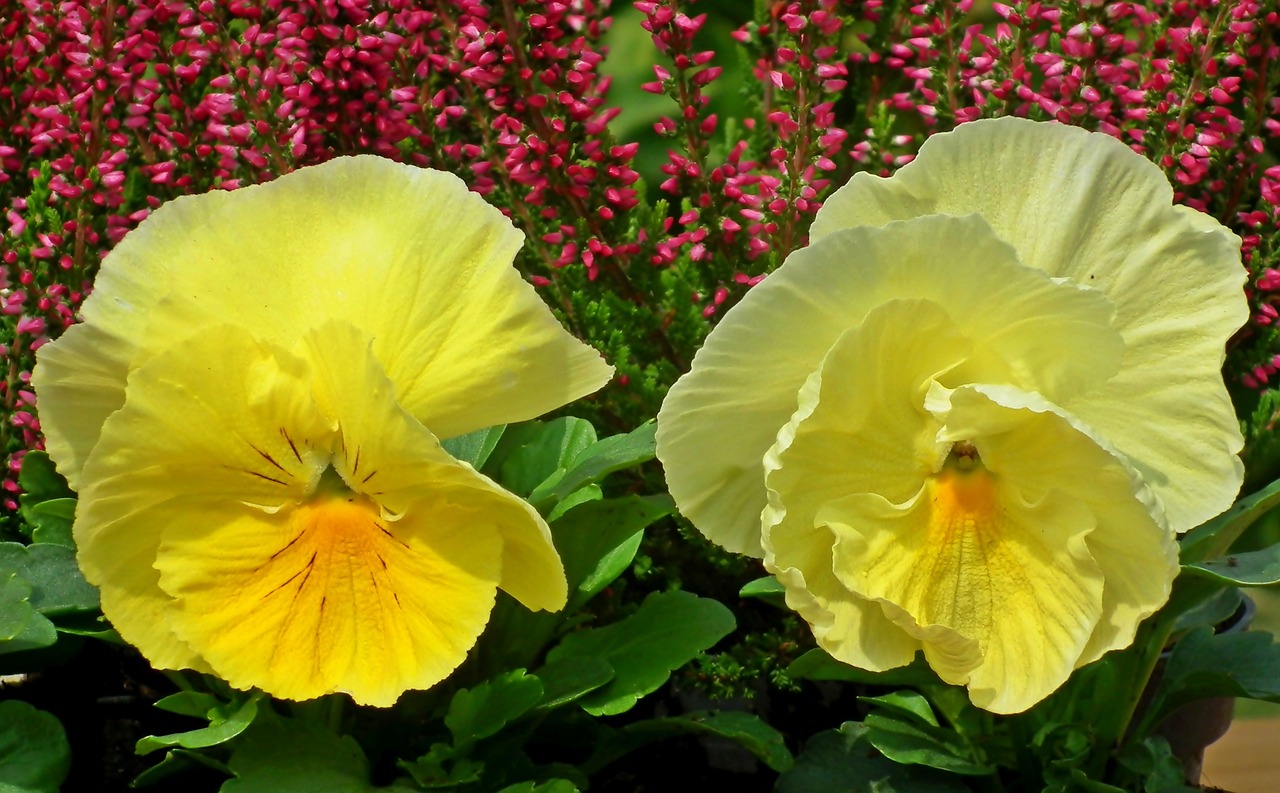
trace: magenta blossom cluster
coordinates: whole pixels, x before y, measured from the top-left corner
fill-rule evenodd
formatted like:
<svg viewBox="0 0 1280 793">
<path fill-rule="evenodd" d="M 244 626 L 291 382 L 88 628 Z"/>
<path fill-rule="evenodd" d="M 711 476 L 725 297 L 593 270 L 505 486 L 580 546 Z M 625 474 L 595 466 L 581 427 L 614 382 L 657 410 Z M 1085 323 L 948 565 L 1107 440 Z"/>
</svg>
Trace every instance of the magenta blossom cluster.
<svg viewBox="0 0 1280 793">
<path fill-rule="evenodd" d="M 70 324 L 104 253 L 160 203 L 181 194 L 248 185 L 337 155 L 368 152 L 454 172 L 510 215 L 528 239 L 518 263 L 572 330 L 604 351 L 621 373 L 594 409 L 622 429 L 648 417 L 719 315 L 800 245 L 822 200 L 857 170 L 886 174 L 910 161 L 927 135 L 973 119 L 1009 114 L 1073 124 L 1114 135 L 1166 169 L 1182 203 L 1212 214 L 1243 237 L 1255 319 L 1230 350 L 1229 377 L 1256 390 L 1275 386 L 1280 364 L 1280 168 L 1275 165 L 1280 128 L 1278 11 L 1261 0 L 975 3 L 971 0 L 781 0 L 760 6 L 755 17 L 727 20 L 696 0 L 647 0 L 613 8 L 608 0 L 229 0 L 14 0 L 0 7 L 0 318 L 6 373 L 0 384 L 0 454 L 7 455 L 6 508 L 13 510 L 21 455 L 42 443 L 28 378 L 34 349 Z M 626 97 L 637 90 L 666 97 L 667 109 L 651 119 L 652 134 L 619 141 L 610 130 Z M 621 36 L 651 44 L 652 60 L 633 74 L 609 70 L 607 40 Z M 642 175 L 641 147 L 658 148 L 657 166 Z"/>
</svg>

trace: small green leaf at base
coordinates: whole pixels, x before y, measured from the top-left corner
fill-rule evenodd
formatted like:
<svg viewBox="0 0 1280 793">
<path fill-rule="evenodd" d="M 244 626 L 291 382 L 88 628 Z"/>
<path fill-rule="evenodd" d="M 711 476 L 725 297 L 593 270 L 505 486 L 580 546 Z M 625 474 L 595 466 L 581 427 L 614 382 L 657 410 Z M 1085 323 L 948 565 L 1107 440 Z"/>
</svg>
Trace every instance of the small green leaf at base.
<svg viewBox="0 0 1280 793">
<path fill-rule="evenodd" d="M 19 700 L 0 701 L 0 791 L 7 793 L 57 793 L 70 769 L 70 750 L 63 727 L 56 717 Z"/>
</svg>

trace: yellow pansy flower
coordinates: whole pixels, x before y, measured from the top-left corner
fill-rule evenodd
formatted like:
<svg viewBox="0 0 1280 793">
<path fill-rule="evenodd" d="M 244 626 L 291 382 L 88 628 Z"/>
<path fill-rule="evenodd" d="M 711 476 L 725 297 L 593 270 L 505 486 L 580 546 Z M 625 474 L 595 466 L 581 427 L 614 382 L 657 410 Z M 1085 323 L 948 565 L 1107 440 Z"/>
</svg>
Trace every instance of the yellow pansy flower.
<svg viewBox="0 0 1280 793">
<path fill-rule="evenodd" d="M 612 371 L 596 353 L 567 334 L 510 263 L 522 237 L 503 216 L 449 174 L 358 156 L 302 170 L 260 186 L 175 200 L 159 209 L 107 257 L 79 324 L 39 351 L 34 379 L 50 456 L 80 494 L 74 532 L 85 577 L 101 589 L 104 614 L 156 667 L 210 670 L 234 685 L 297 700 L 344 691 L 363 704 L 390 706 L 403 691 L 438 683 L 461 662 L 488 620 L 497 587 L 533 609 L 558 609 L 567 600 L 563 569 L 545 523 L 531 507 L 444 451 L 438 440 L 499 423 L 529 419 L 601 387 Z"/>
<path fill-rule="evenodd" d="M 916 160 L 888 179 L 861 174 L 832 196 L 814 221 L 812 240 L 726 314 L 665 401 L 659 416 L 658 451 L 678 506 L 708 538 L 733 551 L 761 556 L 824 648 L 841 661 L 875 671 L 907 664 L 919 650 L 944 681 L 968 686 L 974 704 L 996 712 L 1020 712 L 1049 694 L 1077 667 L 1131 642 L 1138 622 L 1165 602 L 1178 565 L 1174 536 L 1229 507 L 1242 480 L 1240 429 L 1220 375 L 1225 340 L 1247 319 L 1238 239 L 1210 218 L 1172 203 L 1171 189 L 1158 168 L 1110 137 L 1060 125 L 1001 118 L 968 124 L 928 140 Z"/>
</svg>

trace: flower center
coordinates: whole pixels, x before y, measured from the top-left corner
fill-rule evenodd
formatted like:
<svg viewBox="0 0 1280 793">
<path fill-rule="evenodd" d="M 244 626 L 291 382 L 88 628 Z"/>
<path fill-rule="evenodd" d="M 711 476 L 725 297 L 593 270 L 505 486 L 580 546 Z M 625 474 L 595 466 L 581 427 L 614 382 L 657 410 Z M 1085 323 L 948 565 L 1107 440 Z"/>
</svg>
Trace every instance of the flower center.
<svg viewBox="0 0 1280 793">
<path fill-rule="evenodd" d="M 935 542 L 945 546 L 963 538 L 957 534 L 976 535 L 984 542 L 994 539 L 1000 515 L 995 496 L 995 479 L 989 470 L 985 468 L 975 446 L 966 440 L 954 444 L 941 471 L 932 477 L 933 512 L 931 524 Z"/>
</svg>

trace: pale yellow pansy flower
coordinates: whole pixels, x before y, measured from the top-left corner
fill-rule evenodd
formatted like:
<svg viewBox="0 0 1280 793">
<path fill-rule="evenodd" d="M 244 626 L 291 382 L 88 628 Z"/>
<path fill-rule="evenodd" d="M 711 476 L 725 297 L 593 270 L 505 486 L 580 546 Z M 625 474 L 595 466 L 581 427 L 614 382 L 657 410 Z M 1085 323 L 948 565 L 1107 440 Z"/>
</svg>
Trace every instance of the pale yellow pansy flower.
<svg viewBox="0 0 1280 793">
<path fill-rule="evenodd" d="M 1165 602 L 1178 565 L 1174 535 L 1229 507 L 1241 482 L 1240 435 L 1220 374 L 1225 340 L 1247 317 L 1237 239 L 1210 219 L 1171 203 L 1171 190 L 1159 169 L 1112 138 L 1058 125 L 1005 119 L 969 124 L 929 139 L 915 161 L 887 180 L 861 174 L 834 195 L 814 222 L 813 240 L 728 312 L 667 398 L 659 415 L 658 452 L 678 507 L 707 537 L 731 550 L 761 556 L 823 647 L 838 659 L 875 671 L 904 665 L 919 651 L 945 681 L 968 686 L 973 702 L 994 712 L 1020 712 L 1049 694 L 1077 667 L 1131 642 L 1138 622 Z"/>
<path fill-rule="evenodd" d="M 487 622 L 498 587 L 532 609 L 560 609 L 567 599 L 563 569 L 544 521 L 530 506 L 442 450 L 440 439 L 497 423 L 527 419 L 600 387 L 612 371 L 594 351 L 569 336 L 510 264 L 521 237 L 504 217 L 450 175 L 358 156 L 299 171 L 262 186 L 174 201 L 130 234 L 106 260 L 80 324 L 40 351 L 34 378 L 51 457 L 80 493 L 74 532 L 85 577 L 101 589 L 105 616 L 157 667 L 211 670 L 239 688 L 256 687 L 291 700 L 344 691 L 363 704 L 389 706 L 407 689 L 429 687 L 459 665 Z"/>
</svg>

